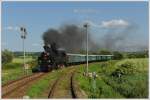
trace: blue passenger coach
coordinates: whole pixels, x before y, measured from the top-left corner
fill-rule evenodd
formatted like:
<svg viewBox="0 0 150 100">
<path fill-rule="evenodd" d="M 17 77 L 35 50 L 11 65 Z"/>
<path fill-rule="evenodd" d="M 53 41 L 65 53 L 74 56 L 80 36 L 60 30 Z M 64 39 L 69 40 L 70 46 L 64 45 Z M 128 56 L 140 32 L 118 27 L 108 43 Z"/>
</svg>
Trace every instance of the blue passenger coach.
<svg viewBox="0 0 150 100">
<path fill-rule="evenodd" d="M 85 63 L 86 62 L 86 58 L 87 56 L 82 54 L 68 54 L 70 53 L 67 54 L 68 58 L 68 62 L 67 60 L 68 64 L 72 64 Z M 88 60 L 90 62 L 103 61 L 111 60 L 113 57 L 113 55 L 88 55 Z"/>
</svg>

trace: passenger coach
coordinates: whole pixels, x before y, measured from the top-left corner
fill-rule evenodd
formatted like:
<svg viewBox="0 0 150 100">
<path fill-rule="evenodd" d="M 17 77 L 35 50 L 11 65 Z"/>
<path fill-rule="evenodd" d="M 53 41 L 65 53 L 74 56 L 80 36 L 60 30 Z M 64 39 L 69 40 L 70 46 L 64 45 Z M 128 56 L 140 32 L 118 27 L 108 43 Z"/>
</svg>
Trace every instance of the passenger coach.
<svg viewBox="0 0 150 100">
<path fill-rule="evenodd" d="M 87 60 L 86 59 L 86 55 L 80 54 L 71 54 L 69 53 L 67 54 L 68 58 L 68 62 L 67 60 L 68 64 L 76 64 L 85 63 Z M 111 60 L 113 57 L 113 55 L 88 55 L 88 60 L 90 62 L 103 61 Z"/>
</svg>

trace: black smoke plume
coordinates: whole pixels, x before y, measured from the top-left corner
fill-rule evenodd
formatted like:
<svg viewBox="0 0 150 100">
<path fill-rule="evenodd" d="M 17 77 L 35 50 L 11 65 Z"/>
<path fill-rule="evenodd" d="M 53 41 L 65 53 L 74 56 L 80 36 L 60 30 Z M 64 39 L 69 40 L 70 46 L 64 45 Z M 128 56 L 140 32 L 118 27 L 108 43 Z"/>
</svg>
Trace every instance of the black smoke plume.
<svg viewBox="0 0 150 100">
<path fill-rule="evenodd" d="M 112 51 L 136 51 L 148 48 L 147 44 L 139 44 L 139 39 L 133 40 L 132 37 L 136 37 L 136 31 L 137 31 L 139 27 L 135 24 L 130 24 L 129 26 L 122 28 L 118 28 L 120 27 L 115 28 L 107 29 L 107 31 L 104 35 L 99 38 L 99 40 L 94 39 L 91 35 L 94 35 L 94 33 L 91 33 L 89 29 L 88 31 L 89 37 L 89 51 L 95 51 L 97 52 L 102 49 L 106 49 Z M 72 24 L 70 25 L 63 25 L 57 29 L 50 28 L 45 32 L 44 33 L 42 37 L 45 45 L 51 45 L 55 43 L 57 48 L 62 48 L 66 50 L 67 52 L 72 53 L 80 53 L 80 51 L 85 50 L 86 50 L 86 35 L 85 28 L 77 26 L 77 25 Z"/>
<path fill-rule="evenodd" d="M 62 26 L 58 29 L 48 29 L 45 33 L 44 31 L 43 38 L 45 45 L 49 45 L 48 44 L 50 45 L 54 43 L 57 45 L 57 48 L 62 48 L 66 50 L 67 52 L 74 53 L 79 53 L 79 51 L 84 49 L 85 51 L 86 40 L 86 36 L 85 29 L 80 27 L 76 25 L 64 25 Z M 90 37 L 89 35 L 89 44 L 92 44 L 94 47 L 94 43 L 93 41 Z"/>
</svg>

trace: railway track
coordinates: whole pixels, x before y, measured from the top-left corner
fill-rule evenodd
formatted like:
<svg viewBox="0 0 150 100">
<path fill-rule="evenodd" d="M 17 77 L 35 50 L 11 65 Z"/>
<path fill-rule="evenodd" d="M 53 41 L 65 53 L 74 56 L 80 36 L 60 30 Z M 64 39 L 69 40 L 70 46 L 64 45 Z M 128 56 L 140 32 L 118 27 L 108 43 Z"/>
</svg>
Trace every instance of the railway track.
<svg viewBox="0 0 150 100">
<path fill-rule="evenodd" d="M 41 78 L 41 77 L 45 75 L 45 73 L 38 73 L 28 76 L 22 78 L 8 83 L 3 85 L 2 88 L 2 98 L 23 98 L 23 97 L 25 93 L 25 89 L 26 89 L 37 80 Z"/>
<path fill-rule="evenodd" d="M 73 80 L 72 79 L 75 72 L 75 70 L 70 70 L 69 72 L 65 73 L 56 79 L 56 80 L 53 84 L 48 95 L 48 98 L 76 98 L 74 94 L 73 87 L 72 89 L 73 85 L 73 81 L 72 83 Z"/>
<path fill-rule="evenodd" d="M 69 68 L 61 74 L 55 81 L 53 81 L 52 85 L 51 85 L 49 90 L 47 92 L 46 97 L 51 98 L 82 98 L 82 96 L 79 96 L 83 93 L 77 91 L 79 90 L 77 84 L 76 84 L 74 76 L 75 76 L 76 70 L 75 68 Z M 12 98 L 11 99 L 21 98 L 20 99 L 24 97 L 31 98 L 26 95 L 27 94 L 26 92 L 30 87 L 31 86 L 41 79 L 41 77 L 45 76 L 48 74 L 46 73 L 38 73 L 28 76 L 22 78 L 8 83 L 2 86 L 2 98 L 8 99 Z"/>
</svg>

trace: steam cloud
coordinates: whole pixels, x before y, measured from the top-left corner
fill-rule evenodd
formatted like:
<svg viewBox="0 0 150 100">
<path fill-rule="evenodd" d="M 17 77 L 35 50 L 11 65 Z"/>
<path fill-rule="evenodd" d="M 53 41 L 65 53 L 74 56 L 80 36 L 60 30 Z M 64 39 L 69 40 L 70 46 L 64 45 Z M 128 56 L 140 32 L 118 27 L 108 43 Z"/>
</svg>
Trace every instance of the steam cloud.
<svg viewBox="0 0 150 100">
<path fill-rule="evenodd" d="M 105 35 L 104 35 L 102 39 L 102 44 L 100 45 L 104 48 L 111 50 L 119 50 L 119 51 L 123 49 L 125 45 L 123 44 L 126 44 L 126 39 L 128 39 L 130 35 L 130 34 L 134 34 L 135 31 L 136 33 L 136 26 L 132 25 L 128 25 L 125 27 L 120 26 L 119 28 L 117 27 L 117 28 L 111 25 L 109 26 L 108 24 L 108 27 L 112 27 L 110 28 L 109 28 Z M 119 25 L 114 25 L 117 26 L 118 26 Z"/>
<path fill-rule="evenodd" d="M 117 20 L 105 21 L 105 22 L 103 21 L 101 26 L 105 29 L 107 30 L 107 31 L 103 37 L 102 36 L 101 43 L 98 45 L 102 48 L 104 48 L 115 51 L 115 50 L 120 51 L 136 51 L 143 50 L 148 48 L 148 45 L 146 44 L 140 44 L 138 39 L 134 40 L 131 38 L 133 33 L 135 38 L 136 37 L 136 33 L 138 29 L 138 26 L 134 23 L 130 23 L 124 20 L 120 19 L 121 20 Z"/>
<path fill-rule="evenodd" d="M 85 49 L 86 37 L 85 31 L 84 29 L 79 27 L 75 25 L 65 25 L 63 26 L 62 26 L 58 29 L 50 29 L 46 31 L 43 35 L 43 37 L 44 43 L 47 45 L 48 44 L 52 45 L 50 44 L 56 43 L 56 46 L 59 48 L 64 48 L 67 52 L 76 53 L 81 50 Z M 95 46 L 94 42 L 93 41 L 90 37 L 89 35 L 89 43 L 91 46 Z"/>
</svg>

